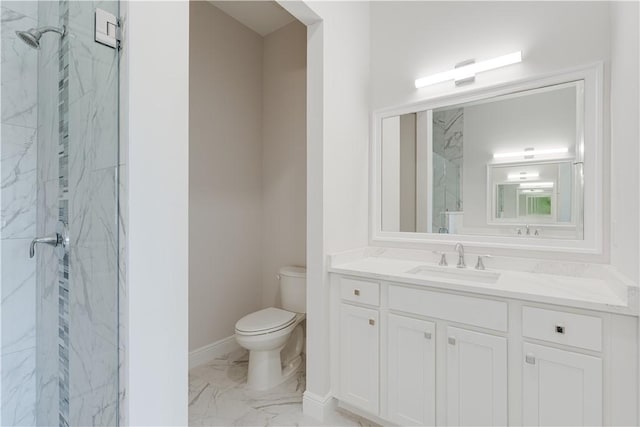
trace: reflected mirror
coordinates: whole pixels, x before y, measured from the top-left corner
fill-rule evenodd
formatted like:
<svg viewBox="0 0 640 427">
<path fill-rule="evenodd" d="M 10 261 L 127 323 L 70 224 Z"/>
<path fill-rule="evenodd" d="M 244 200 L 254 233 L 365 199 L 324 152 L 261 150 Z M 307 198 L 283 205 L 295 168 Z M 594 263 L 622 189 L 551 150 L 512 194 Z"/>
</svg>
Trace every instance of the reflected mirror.
<svg viewBox="0 0 640 427">
<path fill-rule="evenodd" d="M 582 205 L 583 191 L 583 81 L 579 80 L 453 105 L 382 118 L 380 125 L 380 219 L 382 232 L 398 232 L 539 237 L 561 239 L 583 239 Z"/>
</svg>

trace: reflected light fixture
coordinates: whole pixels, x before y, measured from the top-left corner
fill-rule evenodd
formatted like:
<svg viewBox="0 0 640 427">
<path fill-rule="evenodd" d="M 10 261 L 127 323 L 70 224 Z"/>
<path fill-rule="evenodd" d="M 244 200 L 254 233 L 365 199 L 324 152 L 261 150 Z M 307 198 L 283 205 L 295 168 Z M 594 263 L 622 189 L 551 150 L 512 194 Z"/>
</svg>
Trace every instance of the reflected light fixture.
<svg viewBox="0 0 640 427">
<path fill-rule="evenodd" d="M 520 183 L 519 187 L 522 188 L 553 188 L 555 183 L 551 182 L 528 182 L 526 183 Z"/>
<path fill-rule="evenodd" d="M 514 152 L 494 153 L 492 158 L 497 159 L 510 158 L 519 157 L 532 158 L 536 156 L 556 154 L 563 154 L 568 153 L 568 147 L 559 147 L 557 148 L 552 148 L 540 149 L 528 148 L 524 150 Z"/>
<path fill-rule="evenodd" d="M 519 51 L 484 61 L 476 62 L 473 60 L 467 60 L 456 65 L 454 69 L 424 77 L 415 80 L 415 87 L 419 88 L 451 80 L 455 81 L 457 85 L 472 82 L 475 78 L 476 74 L 482 72 L 514 64 L 518 63 L 522 61 L 522 52 Z"/>
<path fill-rule="evenodd" d="M 538 172 L 521 172 L 519 173 L 508 174 L 508 179 L 511 180 L 524 180 L 529 179 L 536 178 L 540 177 Z"/>
</svg>

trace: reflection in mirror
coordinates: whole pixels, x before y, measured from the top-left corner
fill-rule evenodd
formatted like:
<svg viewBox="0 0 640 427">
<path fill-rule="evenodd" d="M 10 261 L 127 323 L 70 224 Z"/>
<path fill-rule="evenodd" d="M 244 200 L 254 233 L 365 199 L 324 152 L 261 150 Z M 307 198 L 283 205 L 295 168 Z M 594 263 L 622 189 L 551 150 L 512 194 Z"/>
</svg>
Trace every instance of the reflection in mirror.
<svg viewBox="0 0 640 427">
<path fill-rule="evenodd" d="M 464 108 L 457 107 L 449 109 L 437 110 L 433 112 L 433 153 L 432 157 L 433 171 L 433 192 L 432 197 L 433 211 L 432 231 L 440 233 L 457 233 L 463 217 L 462 195 L 463 177 L 464 141 Z"/>
<path fill-rule="evenodd" d="M 499 222 L 558 223 L 571 223 L 573 198 L 572 193 L 572 164 L 567 162 L 541 164 L 535 163 L 492 167 L 490 171 L 490 182 L 494 183 L 493 201 L 489 201 L 495 208 L 491 220 Z"/>
<path fill-rule="evenodd" d="M 481 235 L 502 235 L 537 236 L 548 238 L 582 239 L 582 213 L 583 81 L 577 81 L 498 96 L 467 103 L 383 118 L 381 125 L 381 231 Z"/>
<path fill-rule="evenodd" d="M 383 204 L 385 208 L 382 216 L 383 220 L 383 229 L 393 231 L 416 232 L 416 114 L 412 113 L 401 116 L 391 117 L 383 120 L 382 129 L 384 143 L 382 148 L 383 152 L 382 156 L 386 165 L 383 169 Z"/>
</svg>

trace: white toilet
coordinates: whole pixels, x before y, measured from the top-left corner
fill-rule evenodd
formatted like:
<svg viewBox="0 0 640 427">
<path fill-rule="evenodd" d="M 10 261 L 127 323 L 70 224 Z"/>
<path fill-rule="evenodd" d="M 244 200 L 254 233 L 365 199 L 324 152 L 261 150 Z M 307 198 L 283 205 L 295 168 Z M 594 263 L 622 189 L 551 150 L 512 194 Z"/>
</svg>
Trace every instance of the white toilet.
<svg viewBox="0 0 640 427">
<path fill-rule="evenodd" d="M 265 390 L 275 387 L 290 377 L 296 372 L 302 361 L 302 352 L 304 344 L 304 334 L 301 322 L 305 319 L 306 307 L 306 269 L 299 267 L 282 267 L 279 272 L 282 309 L 273 307 L 268 308 L 249 314 L 238 321 L 235 326 L 235 334 L 237 342 L 244 348 L 250 351 L 247 384 L 249 388 L 256 390 Z"/>
</svg>

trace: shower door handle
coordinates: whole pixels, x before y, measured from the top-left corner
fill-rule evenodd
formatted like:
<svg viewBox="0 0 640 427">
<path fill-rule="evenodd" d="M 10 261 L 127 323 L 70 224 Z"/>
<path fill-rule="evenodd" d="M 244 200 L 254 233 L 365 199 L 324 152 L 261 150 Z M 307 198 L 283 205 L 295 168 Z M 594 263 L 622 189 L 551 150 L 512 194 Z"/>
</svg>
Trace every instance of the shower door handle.
<svg viewBox="0 0 640 427">
<path fill-rule="evenodd" d="M 45 244 L 59 248 L 62 257 L 63 256 L 69 243 L 68 231 L 67 227 L 65 223 L 60 220 L 57 225 L 57 229 L 56 233 L 52 234 L 51 236 L 41 237 L 33 239 L 30 245 L 29 256 L 32 259 L 35 255 L 35 246 L 38 244 Z"/>
</svg>

